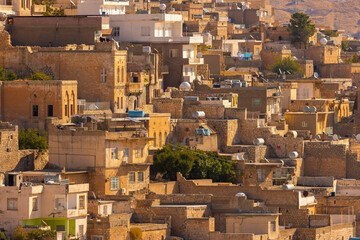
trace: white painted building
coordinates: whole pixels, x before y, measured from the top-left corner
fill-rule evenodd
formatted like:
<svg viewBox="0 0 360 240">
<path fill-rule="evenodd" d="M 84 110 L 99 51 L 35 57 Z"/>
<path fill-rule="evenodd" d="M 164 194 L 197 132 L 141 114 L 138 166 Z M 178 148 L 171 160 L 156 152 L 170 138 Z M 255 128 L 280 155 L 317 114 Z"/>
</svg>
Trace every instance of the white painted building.
<svg viewBox="0 0 360 240">
<path fill-rule="evenodd" d="M 183 37 L 182 26 L 183 22 L 182 19 L 182 15 L 178 14 L 127 14 L 125 15 L 110 15 L 110 25 L 113 29 L 113 37 L 115 41 L 137 42 L 160 43 L 162 42 L 167 43 L 190 43 L 198 44 L 203 43 L 203 36 L 187 37 Z"/>
<path fill-rule="evenodd" d="M 78 2 L 78 6 L 77 12 L 78 10 L 78 15 L 114 15 L 125 14 L 125 7 L 129 5 L 129 1 L 125 0 L 83 0 Z"/>
</svg>

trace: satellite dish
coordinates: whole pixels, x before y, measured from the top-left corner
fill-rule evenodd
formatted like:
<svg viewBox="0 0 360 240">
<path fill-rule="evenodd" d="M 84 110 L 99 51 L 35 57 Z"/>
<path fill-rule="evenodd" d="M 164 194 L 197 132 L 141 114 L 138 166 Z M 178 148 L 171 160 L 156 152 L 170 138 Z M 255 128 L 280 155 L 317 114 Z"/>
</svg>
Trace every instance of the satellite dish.
<svg viewBox="0 0 360 240">
<path fill-rule="evenodd" d="M 287 49 L 286 45 L 284 45 L 283 44 L 282 49 Z"/>
<path fill-rule="evenodd" d="M 303 193 L 303 197 L 307 197 L 309 194 L 309 192 L 308 191 L 304 191 Z"/>
<path fill-rule="evenodd" d="M 316 72 L 315 71 L 313 75 L 314 77 L 315 78 L 317 79 L 319 76 L 320 75 Z"/>
<path fill-rule="evenodd" d="M 324 46 L 328 43 L 328 40 L 325 38 L 321 38 L 323 39 L 320 39 L 320 43 L 323 47 Z"/>
<path fill-rule="evenodd" d="M 360 143 L 360 134 L 357 134 L 355 137 L 358 143 L 359 141 Z"/>
<path fill-rule="evenodd" d="M 314 137 L 318 140 L 321 140 L 321 136 L 319 134 Z"/>
<path fill-rule="evenodd" d="M 314 40 L 313 42 L 312 40 L 310 43 L 311 46 L 314 46 L 315 44 Z"/>
<path fill-rule="evenodd" d="M 236 160 L 245 160 L 243 155 L 241 154 L 237 154 L 236 156 Z"/>
<path fill-rule="evenodd" d="M 94 111 L 99 109 L 97 105 L 95 104 L 90 104 L 89 106 L 89 110 Z"/>
<path fill-rule="evenodd" d="M 183 91 L 190 91 L 191 89 L 191 84 L 188 82 L 182 82 L 179 87 L 180 90 Z"/>
<path fill-rule="evenodd" d="M 166 4 L 162 3 L 162 5 L 161 3 L 159 7 L 161 11 L 165 11 L 166 9 Z"/>
<path fill-rule="evenodd" d="M 333 140 L 334 141 L 338 141 L 339 139 L 339 138 L 337 134 L 335 134 L 332 136 Z"/>
<path fill-rule="evenodd" d="M 317 108 L 315 106 L 311 106 L 310 108 L 310 112 L 314 112 L 312 113 L 316 112 Z"/>
<path fill-rule="evenodd" d="M 303 112 L 310 112 L 310 107 L 309 106 L 305 106 L 303 109 Z"/>
<path fill-rule="evenodd" d="M 292 60 L 298 60 L 296 56 L 291 57 L 294 59 Z"/>
</svg>

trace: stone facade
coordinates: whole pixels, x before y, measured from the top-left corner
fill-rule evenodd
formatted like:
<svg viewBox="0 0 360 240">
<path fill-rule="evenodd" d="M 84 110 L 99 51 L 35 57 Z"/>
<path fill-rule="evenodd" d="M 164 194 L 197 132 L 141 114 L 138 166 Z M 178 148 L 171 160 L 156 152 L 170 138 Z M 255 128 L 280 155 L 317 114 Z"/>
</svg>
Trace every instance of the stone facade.
<svg viewBox="0 0 360 240">
<path fill-rule="evenodd" d="M 8 81 L 0 82 L 0 91 L 1 117 L 2 121 L 8 121 L 18 125 L 23 128 L 36 128 L 41 131 L 46 129 L 48 121 L 52 119 L 56 120 L 61 123 L 70 122 L 71 118 L 71 115 L 77 114 L 77 81 L 66 81 L 52 80 L 50 81 Z"/>
</svg>

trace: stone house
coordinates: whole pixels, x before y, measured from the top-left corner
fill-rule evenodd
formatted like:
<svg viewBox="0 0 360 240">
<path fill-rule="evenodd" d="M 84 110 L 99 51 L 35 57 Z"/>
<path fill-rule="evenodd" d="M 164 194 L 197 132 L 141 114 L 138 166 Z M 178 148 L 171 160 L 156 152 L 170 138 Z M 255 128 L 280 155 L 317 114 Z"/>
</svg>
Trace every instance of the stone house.
<svg viewBox="0 0 360 240">
<path fill-rule="evenodd" d="M 20 77 L 27 78 L 32 72 L 41 71 L 51 76 L 56 80 L 78 80 L 78 98 L 84 99 L 88 102 L 106 102 L 110 104 L 111 109 L 115 112 L 125 112 L 126 108 L 121 109 L 117 102 L 121 97 L 125 98 L 125 85 L 127 81 L 126 66 L 126 51 L 118 50 L 115 42 L 97 42 L 95 46 L 79 45 L 69 45 L 66 47 L 43 48 L 39 47 L 12 47 L 10 40 L 10 35 L 3 30 L 0 34 L 0 65 L 7 69 L 11 69 Z M 92 58 L 92 62 L 87 60 Z"/>
<path fill-rule="evenodd" d="M 37 226 L 46 225 L 50 226 L 52 230 L 56 231 L 57 239 L 64 239 L 70 237 L 77 237 L 80 239 L 86 239 L 87 219 L 87 201 L 89 188 L 89 184 L 52 184 L 49 182 L 44 184 L 21 183 L 16 185 L 8 185 L 0 187 L 0 192 L 2 196 L 0 200 L 0 214 L 2 217 L 0 221 L 0 228 L 4 229 L 6 235 L 11 236 L 14 230 L 17 226 Z"/>
<path fill-rule="evenodd" d="M 148 152 L 150 138 L 146 134 L 132 131 L 125 130 L 120 132 L 100 130 L 93 130 L 86 128 L 60 129 L 53 127 L 49 132 L 49 162 L 60 168 L 79 170 L 90 170 L 89 177 L 89 181 L 91 189 L 97 196 L 116 195 L 125 195 L 146 188 L 149 182 L 149 171 L 152 160 Z"/>
<path fill-rule="evenodd" d="M 77 114 L 77 81 L 69 81 L 51 80 L 49 81 L 6 81 L 0 82 L 0 88 L 1 120 L 10 122 L 18 125 L 22 128 L 36 128 L 41 131 L 47 129 L 47 121 L 55 120 L 62 123 L 70 122 L 71 116 Z"/>
</svg>

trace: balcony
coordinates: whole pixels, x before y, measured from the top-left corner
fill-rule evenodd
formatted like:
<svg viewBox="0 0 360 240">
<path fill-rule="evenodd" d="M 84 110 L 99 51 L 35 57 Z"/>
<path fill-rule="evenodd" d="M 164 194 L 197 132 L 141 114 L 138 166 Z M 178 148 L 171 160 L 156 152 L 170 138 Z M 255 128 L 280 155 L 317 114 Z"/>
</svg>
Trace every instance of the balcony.
<svg viewBox="0 0 360 240">
<path fill-rule="evenodd" d="M 130 93 L 135 94 L 139 94 L 143 92 L 144 90 L 144 84 L 141 82 L 129 82 L 131 83 L 127 83 L 127 87 L 126 89 L 128 95 Z"/>
</svg>

